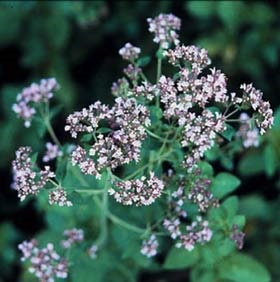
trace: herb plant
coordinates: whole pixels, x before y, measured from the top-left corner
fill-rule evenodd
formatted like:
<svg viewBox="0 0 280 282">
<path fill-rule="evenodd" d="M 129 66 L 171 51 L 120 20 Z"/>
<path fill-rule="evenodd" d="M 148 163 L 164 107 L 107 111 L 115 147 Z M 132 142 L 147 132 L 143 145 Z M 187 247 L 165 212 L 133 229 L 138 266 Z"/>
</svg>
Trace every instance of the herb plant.
<svg viewBox="0 0 280 282">
<path fill-rule="evenodd" d="M 54 78 L 44 79 L 22 90 L 13 106 L 14 111 L 28 128 L 35 121 L 41 124 L 39 130 L 42 137 L 46 130 L 51 140 L 47 141 L 44 155 L 33 153 L 31 147 L 20 147 L 13 162 L 14 181 L 13 186 L 22 202 L 33 195 L 38 196 L 38 204 L 49 214 L 48 223 L 53 232 L 42 234 L 40 238 L 22 242 L 19 247 L 27 269 L 41 281 L 53 281 L 58 278 L 74 281 L 88 281 L 90 274 L 95 275 L 94 281 L 134 281 L 142 269 L 153 270 L 190 268 L 190 281 L 264 281 L 270 281 L 269 274 L 263 266 L 252 258 L 238 251 L 243 248 L 245 217 L 238 213 L 238 198 L 232 194 L 241 183 L 237 177 L 227 172 L 215 173 L 211 163 L 222 150 L 231 154 L 259 144 L 259 138 L 273 125 L 273 113 L 268 102 L 264 101 L 262 92 L 250 84 L 242 84 L 236 93 L 228 91 L 226 75 L 214 67 L 208 69 L 211 62 L 205 49 L 194 46 L 186 46 L 180 43 L 178 32 L 181 25 L 180 19 L 171 14 L 161 14 L 153 19 L 148 19 L 149 31 L 154 34 L 153 40 L 158 46 L 156 57 L 157 70 L 153 77 L 146 75 L 142 69 L 151 62 L 151 57 L 143 56 L 140 49 L 127 42 L 119 53 L 128 64 L 123 71 L 125 75 L 112 85 L 112 93 L 115 97 L 114 104 L 110 106 L 98 101 L 67 116 L 64 128 L 72 138 L 70 143 L 62 144 L 53 129 L 51 123 L 59 108 L 52 105 L 54 93 L 64 88 Z M 105 267 L 104 260 L 113 262 Z M 41 169 L 42 163 L 50 163 Z"/>
</svg>

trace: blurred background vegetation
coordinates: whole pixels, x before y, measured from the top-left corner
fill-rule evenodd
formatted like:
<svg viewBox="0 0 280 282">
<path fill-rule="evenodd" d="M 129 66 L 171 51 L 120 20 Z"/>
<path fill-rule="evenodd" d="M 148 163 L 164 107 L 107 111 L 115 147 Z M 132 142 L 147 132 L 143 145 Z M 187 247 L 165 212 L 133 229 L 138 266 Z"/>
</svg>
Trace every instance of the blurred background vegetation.
<svg viewBox="0 0 280 282">
<path fill-rule="evenodd" d="M 24 2 L 0 1 L 0 156 L 1 182 L 0 205 L 0 263 L 1 267 L 0 281 L 20 281 L 20 267 L 16 245 L 29 236 L 34 236 L 46 226 L 46 217 L 33 200 L 20 205 L 15 192 L 10 189 L 12 178 L 10 165 L 17 147 L 23 145 L 30 145 L 36 150 L 42 150 L 44 145 L 38 138 L 36 125 L 27 130 L 10 109 L 18 92 L 25 86 L 44 77 L 56 77 L 61 86 L 56 99 L 63 104 L 63 111 L 56 119 L 54 125 L 61 139 L 66 141 L 68 137 L 63 135 L 65 116 L 75 109 L 79 109 L 98 99 L 108 103 L 112 100 L 110 89 L 113 81 L 120 77 L 124 65 L 117 52 L 127 41 L 139 46 L 144 54 L 153 54 L 158 47 L 152 42 L 152 36 L 147 30 L 147 17 L 154 17 L 160 13 L 172 13 L 182 19 L 181 41 L 186 44 L 196 44 L 208 49 L 214 65 L 222 69 L 230 79 L 229 88 L 236 91 L 242 82 L 254 82 L 256 87 L 262 89 L 276 113 L 275 126 L 263 140 L 259 148 L 249 150 L 234 157 L 227 155 L 214 162 L 217 170 L 225 169 L 232 170 L 241 178 L 243 184 L 238 192 L 241 197 L 240 211 L 247 216 L 245 250 L 267 266 L 272 276 L 272 281 L 280 281 L 280 220 L 279 198 L 280 180 L 280 111 L 276 109 L 280 103 L 279 91 L 280 85 L 279 59 L 280 45 L 280 2 L 252 1 L 122 1 L 28 1 Z M 155 281 L 161 274 L 151 276 L 143 274 L 138 280 Z M 153 72 L 154 67 L 151 63 L 148 67 L 148 74 Z"/>
</svg>

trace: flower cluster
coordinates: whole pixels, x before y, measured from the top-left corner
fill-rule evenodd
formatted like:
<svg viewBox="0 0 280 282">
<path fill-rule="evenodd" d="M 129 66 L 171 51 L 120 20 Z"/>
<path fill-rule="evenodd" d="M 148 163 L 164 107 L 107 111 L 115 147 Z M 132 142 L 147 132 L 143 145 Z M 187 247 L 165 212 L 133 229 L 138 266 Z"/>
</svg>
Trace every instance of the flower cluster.
<svg viewBox="0 0 280 282">
<path fill-rule="evenodd" d="M 60 206 L 68 206 L 68 207 L 72 206 L 72 202 L 67 199 L 67 194 L 65 190 L 61 188 L 56 188 L 56 189 L 50 192 L 49 195 L 49 204 L 51 205 L 56 204 Z"/>
<path fill-rule="evenodd" d="M 72 229 L 66 230 L 64 231 L 64 235 L 66 238 L 66 240 L 63 240 L 61 243 L 62 246 L 67 249 L 71 247 L 74 243 L 83 241 L 84 239 L 84 231 L 81 229 L 74 228 Z"/>
<path fill-rule="evenodd" d="M 201 73 L 202 69 L 203 69 L 208 66 L 211 62 L 210 58 L 208 57 L 208 53 L 206 49 L 197 47 L 193 45 L 187 46 L 181 45 L 177 45 L 174 49 L 170 49 L 165 51 L 164 54 L 169 60 L 170 63 L 175 66 L 182 66 L 187 68 L 184 68 L 185 76 L 185 80 L 189 79 L 188 80 L 192 81 L 193 78 L 191 76 L 195 74 L 196 76 Z"/>
<path fill-rule="evenodd" d="M 78 165 L 83 173 L 94 175 L 99 179 L 101 170 L 109 167 L 113 169 L 123 164 L 126 164 L 132 161 L 138 161 L 142 142 L 146 136 L 145 127 L 150 125 L 149 113 L 146 107 L 136 103 L 136 99 L 124 99 L 120 97 L 115 99 L 115 105 L 110 109 L 98 102 L 93 105 L 88 109 L 84 109 L 71 115 L 67 118 L 67 124 L 64 130 L 70 131 L 72 136 L 76 137 L 78 132 L 94 133 L 94 137 L 100 120 L 104 120 L 108 123 L 107 133 L 99 133 L 95 138 L 95 142 L 88 151 L 79 146 L 72 152 L 72 165 Z"/>
<path fill-rule="evenodd" d="M 123 71 L 126 76 L 133 82 L 135 82 L 138 78 L 140 74 L 142 71 L 142 69 L 136 66 L 134 66 L 131 64 L 129 64 Z"/>
<path fill-rule="evenodd" d="M 239 118 L 241 124 L 236 134 L 238 136 L 237 137 L 241 138 L 243 145 L 245 148 L 254 147 L 258 147 L 259 145 L 259 130 L 255 127 L 252 128 L 249 115 L 245 113 L 241 113 L 240 117 Z"/>
<path fill-rule="evenodd" d="M 152 101 L 155 97 L 159 95 L 160 90 L 158 89 L 157 85 L 154 85 L 146 81 L 145 81 L 140 85 L 138 85 L 134 87 L 133 91 L 133 95 L 136 97 L 140 97 L 142 96 L 146 98 L 147 100 Z"/>
<path fill-rule="evenodd" d="M 113 82 L 111 89 L 112 95 L 118 97 L 124 97 L 128 96 L 127 94 L 129 91 L 130 84 L 126 78 L 123 77 L 119 79 L 118 78 L 117 82 Z"/>
<path fill-rule="evenodd" d="M 142 244 L 141 251 L 141 253 L 149 258 L 155 256 L 157 253 L 157 249 L 159 245 L 158 241 L 157 240 L 155 235 L 153 233 L 149 238 L 148 240 L 144 240 Z"/>
<path fill-rule="evenodd" d="M 158 85 L 161 95 L 160 99 L 164 107 L 164 116 L 168 119 L 175 119 L 182 130 L 183 137 L 181 142 L 182 146 L 188 148 L 188 152 L 185 159 L 185 166 L 191 170 L 208 149 L 214 145 L 217 134 L 225 131 L 225 118 L 221 113 L 209 111 L 206 107 L 210 102 L 215 102 L 224 103 L 228 101 L 226 85 L 226 79 L 225 75 L 215 68 L 211 69 L 211 73 L 206 76 L 198 76 L 202 69 L 208 65 L 210 61 L 207 55 L 207 52 L 202 49 L 192 46 L 187 47 L 183 46 L 177 46 L 174 52 L 170 51 L 166 54 L 174 64 L 179 64 L 179 57 L 188 67 L 182 67 L 179 72 L 179 79 L 175 80 L 162 75 L 159 80 Z M 198 112 L 194 112 L 195 106 L 199 106 L 202 110 Z"/>
<path fill-rule="evenodd" d="M 180 226 L 181 222 L 180 222 L 179 218 L 175 218 L 171 219 L 164 219 L 163 224 L 164 228 L 169 232 L 172 239 L 175 239 L 181 235 Z"/>
<path fill-rule="evenodd" d="M 36 113 L 35 104 L 46 103 L 53 97 L 53 92 L 59 87 L 55 78 L 50 78 L 48 79 L 42 79 L 39 84 L 33 83 L 28 87 L 23 89 L 22 92 L 17 95 L 17 103 L 13 105 L 12 109 L 17 115 L 25 121 L 25 127 L 29 127 L 31 124 L 32 116 Z"/>
<path fill-rule="evenodd" d="M 66 279 L 68 275 L 68 262 L 64 259 L 59 256 L 55 250 L 53 244 L 49 243 L 45 248 L 39 249 L 35 240 L 30 241 L 25 241 L 17 246 L 21 251 L 23 255 L 21 259 L 22 261 L 29 260 L 31 264 L 29 268 L 30 272 L 35 274 L 35 275 L 40 281 L 49 282 L 55 282 L 55 277 L 58 278 Z"/>
<path fill-rule="evenodd" d="M 252 107 L 254 111 L 257 111 L 256 122 L 256 123 L 260 130 L 260 134 L 263 135 L 266 131 L 267 129 L 271 128 L 271 127 L 273 123 L 273 112 L 271 108 L 270 107 L 270 103 L 266 101 L 263 100 L 263 93 L 255 88 L 254 88 L 252 84 L 242 84 L 239 88 L 243 90 L 243 102 L 248 104 Z"/>
<path fill-rule="evenodd" d="M 192 224 L 187 226 L 186 228 L 187 232 L 186 234 L 182 234 L 179 236 L 179 240 L 176 244 L 176 247 L 180 248 L 182 247 L 189 251 L 193 250 L 194 246 L 198 243 L 201 244 L 205 244 L 205 243 L 210 241 L 212 237 L 212 232 L 208 225 L 208 221 L 206 221 L 202 220 L 202 217 L 198 216 L 197 216 L 195 221 L 192 222 Z"/>
<path fill-rule="evenodd" d="M 218 199 L 216 199 L 208 188 L 211 183 L 210 179 L 206 179 L 198 178 L 193 185 L 188 195 L 188 199 L 192 201 L 194 203 L 198 205 L 198 210 L 201 212 L 206 212 L 206 210 L 210 207 L 218 207 L 219 205 Z"/>
<path fill-rule="evenodd" d="M 149 18 L 147 19 L 149 26 L 149 32 L 154 33 L 154 37 L 153 41 L 160 44 L 160 46 L 164 49 L 170 48 L 169 47 L 172 42 L 176 45 L 179 44 L 178 34 L 175 31 L 180 30 L 181 26 L 181 20 L 177 17 L 172 14 L 160 14 L 160 15 L 154 18 L 155 19 Z"/>
<path fill-rule="evenodd" d="M 48 162 L 55 159 L 56 158 L 60 156 L 62 156 L 62 151 L 60 151 L 58 145 L 50 143 L 51 142 L 47 142 L 46 145 L 46 147 L 47 151 L 46 151 L 44 156 L 43 157 L 43 162 Z"/>
<path fill-rule="evenodd" d="M 110 111 L 109 113 L 109 108 L 105 105 L 104 105 L 99 101 L 98 101 L 88 107 L 88 109 L 84 108 L 80 111 L 75 112 L 67 117 L 66 122 L 65 131 L 69 131 L 71 135 L 73 138 L 77 138 L 78 133 L 91 133 L 98 128 L 99 124 L 100 121 L 107 118 L 111 118 Z"/>
<path fill-rule="evenodd" d="M 244 242 L 245 233 L 241 231 L 239 231 L 239 229 L 238 225 L 234 224 L 232 227 L 231 233 L 230 235 L 230 239 L 234 241 L 236 245 L 236 246 L 240 251 L 243 248 Z"/>
<path fill-rule="evenodd" d="M 136 206 L 149 205 L 153 203 L 161 194 L 164 187 L 163 181 L 159 179 L 155 176 L 153 172 L 150 172 L 150 177 L 148 178 L 142 175 L 141 179 L 123 181 L 114 183 L 118 190 L 110 189 L 109 192 L 116 200 L 124 205 L 130 205 L 135 204 Z"/>
<path fill-rule="evenodd" d="M 35 172 L 30 156 L 32 152 L 31 147 L 20 147 L 16 152 L 16 159 L 12 162 L 14 177 L 14 182 L 13 186 L 18 193 L 19 199 L 24 200 L 28 194 L 37 194 L 40 189 L 45 186 L 49 179 L 55 177 L 54 173 L 50 171 L 50 167 L 45 165 L 45 168 L 39 172 Z"/>
<path fill-rule="evenodd" d="M 169 198 L 169 204 L 171 212 L 175 214 L 176 217 L 181 217 L 185 218 L 187 217 L 187 213 L 186 212 L 183 208 L 183 205 L 185 201 L 187 198 L 185 194 L 184 193 L 184 182 L 185 181 L 181 180 L 178 189 L 174 192 L 172 193 L 171 198 L 170 200 Z"/>
<path fill-rule="evenodd" d="M 97 257 L 98 247 L 97 245 L 92 245 L 88 250 L 88 255 L 91 257 L 89 258 L 95 259 Z"/>
<path fill-rule="evenodd" d="M 141 51 L 141 49 L 132 45 L 131 43 L 126 43 L 124 47 L 119 50 L 119 54 L 121 55 L 124 60 L 133 61 L 137 59 L 138 58 Z"/>
</svg>

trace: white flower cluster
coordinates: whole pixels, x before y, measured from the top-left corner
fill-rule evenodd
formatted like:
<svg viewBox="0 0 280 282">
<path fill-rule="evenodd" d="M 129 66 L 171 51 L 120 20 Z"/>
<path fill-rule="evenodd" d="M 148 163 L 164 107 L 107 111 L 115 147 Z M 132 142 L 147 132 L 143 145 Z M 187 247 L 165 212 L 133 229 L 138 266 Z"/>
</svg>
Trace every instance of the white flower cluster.
<svg viewBox="0 0 280 282">
<path fill-rule="evenodd" d="M 40 281 L 45 282 L 54 282 L 56 278 L 66 279 L 68 275 L 68 262 L 57 254 L 52 243 L 48 243 L 45 248 L 39 249 L 35 240 L 30 241 L 25 241 L 17 246 L 21 251 L 23 255 L 21 259 L 23 261 L 29 260 L 31 265 L 29 267 L 29 272 L 33 273 Z"/>
<path fill-rule="evenodd" d="M 159 179 L 155 176 L 153 172 L 150 172 L 150 178 L 146 178 L 145 176 L 142 176 L 141 179 L 123 181 L 114 183 L 117 189 L 118 190 L 112 189 L 109 190 L 109 194 L 113 196 L 116 200 L 124 205 L 130 205 L 135 204 L 136 206 L 149 205 L 153 203 L 161 194 L 164 187 L 163 181 Z"/>
<path fill-rule="evenodd" d="M 64 231 L 64 235 L 66 238 L 66 240 L 63 240 L 61 243 L 62 246 L 66 249 L 70 248 L 74 243 L 82 242 L 84 239 L 84 231 L 81 229 L 74 228 L 72 229 L 66 230 Z"/>
<path fill-rule="evenodd" d="M 124 60 L 132 61 L 137 59 L 138 58 L 141 51 L 141 49 L 132 45 L 131 43 L 126 43 L 124 47 L 119 50 L 119 54 L 121 55 Z"/>
<path fill-rule="evenodd" d="M 195 246 L 195 244 L 199 243 L 200 244 L 205 244 L 205 243 L 210 241 L 212 237 L 212 232 L 208 225 L 208 221 L 203 221 L 201 216 L 197 216 L 195 221 L 192 222 L 192 224 L 187 226 L 186 229 L 187 233 L 186 234 L 182 234 L 179 236 L 179 240 L 177 244 L 176 242 L 176 247 L 180 248 L 182 247 L 189 251 L 193 250 Z"/>
<path fill-rule="evenodd" d="M 53 144 L 49 142 L 47 142 L 45 146 L 46 146 L 47 151 L 46 151 L 44 156 L 43 157 L 43 162 L 48 162 L 57 158 L 58 157 L 62 156 L 62 151 L 59 150 L 59 146 L 55 144 Z"/>
<path fill-rule="evenodd" d="M 149 32 L 154 33 L 154 37 L 153 41 L 160 44 L 160 46 L 164 49 L 168 49 L 173 42 L 175 45 L 179 44 L 179 37 L 176 31 L 181 29 L 181 20 L 177 17 L 172 14 L 160 14 L 160 15 L 154 18 L 155 19 L 149 18 L 147 19 L 149 26 Z"/>
<path fill-rule="evenodd" d="M 236 134 L 238 136 L 237 137 L 241 138 L 243 145 L 245 148 L 254 147 L 258 147 L 259 145 L 259 132 L 258 128 L 254 127 L 252 127 L 251 120 L 251 119 L 248 114 L 244 112 L 245 113 L 241 113 L 239 118 L 240 122 L 240 126 Z"/>
<path fill-rule="evenodd" d="M 88 151 L 79 146 L 72 152 L 72 165 L 78 165 L 83 173 L 94 175 L 99 179 L 101 176 L 101 170 L 109 167 L 113 169 L 123 164 L 126 164 L 134 160 L 138 162 L 142 143 L 146 136 L 145 127 L 150 125 L 149 113 L 146 107 L 140 104 L 137 104 L 135 98 L 127 99 L 119 97 L 115 99 L 115 105 L 110 109 L 98 102 L 86 109 L 84 109 L 80 112 L 76 112 L 67 118 L 67 124 L 64 130 L 70 131 L 72 136 L 76 137 L 78 132 L 91 133 L 98 130 L 99 122 L 102 120 L 108 124 L 107 133 L 98 133 L 94 143 Z"/>
<path fill-rule="evenodd" d="M 155 235 L 153 233 L 149 238 L 148 240 L 144 240 L 142 244 L 141 251 L 141 253 L 149 258 L 155 256 L 157 253 L 157 249 L 159 245 L 158 241 L 157 240 Z"/>
<path fill-rule="evenodd" d="M 256 123 L 260 130 L 260 134 L 263 135 L 266 131 L 268 129 L 272 127 L 273 123 L 273 112 L 268 101 L 264 101 L 263 98 L 263 93 L 255 88 L 254 88 L 252 84 L 243 84 L 239 87 L 244 91 L 243 94 L 243 102 L 247 103 L 252 107 L 254 111 L 257 111 Z"/>
<path fill-rule="evenodd" d="M 67 194 L 65 190 L 61 188 L 56 188 L 56 189 L 50 192 L 49 195 L 49 203 L 50 205 L 57 204 L 59 206 L 65 206 L 69 207 L 72 206 L 72 202 L 67 199 Z"/>
<path fill-rule="evenodd" d="M 27 195 L 32 194 L 37 194 L 41 188 L 45 186 L 49 179 L 55 177 L 54 173 L 50 171 L 50 167 L 45 165 L 44 169 L 39 172 L 36 172 L 33 163 L 32 165 L 30 154 L 31 156 L 32 151 L 30 147 L 20 147 L 16 152 L 16 159 L 12 163 L 14 178 L 13 188 L 18 191 L 18 195 L 21 201 L 25 199 Z"/>
<path fill-rule="evenodd" d="M 28 87 L 23 89 L 22 92 L 17 95 L 17 103 L 13 105 L 12 110 L 17 114 L 19 118 L 21 118 L 25 121 L 24 125 L 28 128 L 31 124 L 32 116 L 36 113 L 35 105 L 41 103 L 45 103 L 49 101 L 53 96 L 53 92 L 59 88 L 58 84 L 55 78 L 50 78 L 48 79 L 42 79 L 39 84 L 33 83 Z"/>
</svg>

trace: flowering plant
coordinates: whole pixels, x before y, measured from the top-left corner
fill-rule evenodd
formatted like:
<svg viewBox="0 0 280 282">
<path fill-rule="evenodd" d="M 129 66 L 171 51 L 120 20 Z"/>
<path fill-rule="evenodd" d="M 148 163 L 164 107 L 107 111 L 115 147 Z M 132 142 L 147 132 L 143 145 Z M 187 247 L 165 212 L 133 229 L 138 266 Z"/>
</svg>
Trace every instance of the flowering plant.
<svg viewBox="0 0 280 282">
<path fill-rule="evenodd" d="M 73 143 L 61 144 L 51 125 L 51 121 L 57 110 L 51 111 L 50 103 L 53 93 L 60 88 L 55 79 L 44 79 L 38 84 L 34 83 L 19 94 L 13 109 L 28 128 L 36 117 L 41 121 L 43 129 L 48 131 L 53 143 L 48 140 L 42 161 L 50 164 L 41 170 L 31 147 L 20 147 L 13 162 L 14 181 L 13 186 L 21 200 L 32 195 L 38 195 L 39 202 L 48 212 L 62 210 L 72 209 L 75 215 L 69 222 L 53 227 L 67 238 L 59 243 L 47 241 L 47 247 L 40 248 L 37 240 L 26 241 L 19 245 L 23 261 L 28 261 L 28 269 L 41 281 L 52 281 L 56 278 L 68 278 L 72 281 L 84 281 L 76 265 L 97 266 L 117 252 L 123 259 L 123 264 L 114 260 L 114 268 L 132 281 L 143 267 L 171 269 L 191 267 L 191 281 L 269 281 L 269 275 L 261 265 L 248 256 L 237 253 L 236 249 L 242 249 L 245 234 L 241 231 L 245 223 L 245 217 L 238 214 L 238 200 L 236 196 L 229 196 L 240 184 L 239 179 L 226 171 L 215 174 L 210 162 L 217 148 L 241 150 L 259 144 L 259 134 L 263 135 L 273 124 L 273 114 L 269 103 L 263 100 L 263 94 L 251 84 L 242 84 L 238 93 L 228 91 L 226 75 L 214 67 L 208 70 L 211 61 L 205 49 L 194 46 L 186 46 L 180 43 L 178 33 L 181 23 L 180 19 L 171 14 L 161 14 L 153 19 L 148 19 L 149 31 L 154 34 L 154 42 L 159 45 L 157 53 L 157 71 L 154 78 L 148 78 L 142 69 L 150 60 L 141 56 L 141 49 L 128 43 L 118 52 L 128 64 L 124 70 L 124 76 L 112 85 L 112 93 L 115 97 L 112 107 L 99 101 L 69 115 L 66 120 L 65 131 L 71 135 Z M 105 269 L 95 281 L 103 281 L 113 269 Z M 164 74 L 163 67 L 169 63 L 171 67 Z M 238 265 L 238 270 L 231 268 L 232 264 Z M 50 206 L 46 206 L 46 192 Z M 85 212 L 84 217 L 76 213 Z"/>
</svg>

